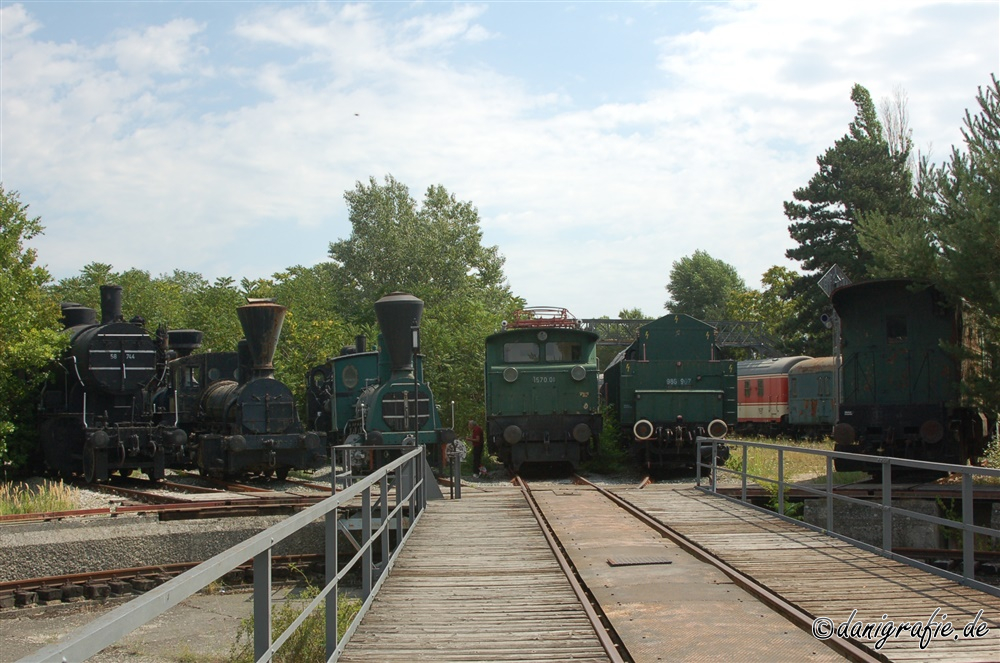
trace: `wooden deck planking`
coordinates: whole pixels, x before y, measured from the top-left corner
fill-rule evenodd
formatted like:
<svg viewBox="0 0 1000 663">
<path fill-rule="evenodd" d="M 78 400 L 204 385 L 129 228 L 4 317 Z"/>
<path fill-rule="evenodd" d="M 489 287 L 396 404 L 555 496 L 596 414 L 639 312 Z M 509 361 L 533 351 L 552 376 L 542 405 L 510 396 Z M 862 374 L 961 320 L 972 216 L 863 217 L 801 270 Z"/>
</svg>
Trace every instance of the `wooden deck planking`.
<svg viewBox="0 0 1000 663">
<path fill-rule="evenodd" d="M 895 661 L 1000 661 L 1000 599 L 866 551 L 839 540 L 789 523 L 770 515 L 688 488 L 651 486 L 643 489 L 620 490 L 616 492 L 717 556 L 815 617 L 828 617 L 838 624 L 845 622 L 855 608 L 859 612 L 854 622 L 882 622 L 883 615 L 897 624 L 910 621 L 926 622 L 939 607 L 938 622 L 946 618 L 958 632 L 982 609 L 991 631 L 983 638 L 937 638 L 922 650 L 916 637 L 888 638 L 880 653 Z M 869 645 L 878 638 L 859 639 Z"/>
<path fill-rule="evenodd" d="M 343 661 L 481 661 L 609 661 L 587 618 L 520 493 L 513 489 L 463 495 L 463 499 L 432 502 L 364 619 L 339 660 Z"/>
</svg>

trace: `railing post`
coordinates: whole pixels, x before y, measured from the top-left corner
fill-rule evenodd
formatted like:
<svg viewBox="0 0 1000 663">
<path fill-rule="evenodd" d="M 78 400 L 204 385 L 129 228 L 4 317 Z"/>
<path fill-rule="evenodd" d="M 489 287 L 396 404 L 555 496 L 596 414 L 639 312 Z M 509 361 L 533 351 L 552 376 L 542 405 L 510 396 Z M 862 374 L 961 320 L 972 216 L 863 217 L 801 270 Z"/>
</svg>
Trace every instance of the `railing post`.
<svg viewBox="0 0 1000 663">
<path fill-rule="evenodd" d="M 254 626 L 254 658 L 257 662 L 268 653 L 271 643 L 271 547 L 253 557 L 253 581 L 254 587 L 253 604 Z"/>
<path fill-rule="evenodd" d="M 743 502 L 747 502 L 747 477 L 748 469 L 747 465 L 748 461 L 748 447 L 745 443 L 742 448 L 742 483 L 741 498 Z"/>
<path fill-rule="evenodd" d="M 370 543 L 372 532 L 371 501 L 371 486 L 367 486 L 362 494 L 362 528 L 360 540 L 370 544 L 365 547 L 362 557 L 362 585 L 361 589 L 363 602 L 367 600 L 371 593 L 372 585 L 372 547 Z"/>
<path fill-rule="evenodd" d="M 833 460 L 832 456 L 826 456 L 826 504 L 827 526 L 827 532 L 834 532 L 834 519 L 833 506 L 834 502 L 833 493 Z"/>
<path fill-rule="evenodd" d="M 702 457 L 703 439 L 700 437 L 696 437 L 696 487 L 700 487 L 701 483 Z M 714 443 L 713 441 L 713 466 L 714 464 Z"/>
<path fill-rule="evenodd" d="M 883 531 L 882 542 L 883 552 L 892 553 L 892 463 L 891 458 L 886 458 L 887 461 L 881 465 L 882 471 L 882 527 Z"/>
<path fill-rule="evenodd" d="M 380 536 L 381 542 L 381 557 L 379 565 L 379 575 L 381 575 L 387 567 L 389 556 L 389 526 L 387 522 L 389 510 L 389 487 L 388 474 L 385 474 L 380 481 L 380 489 L 382 492 L 380 515 L 380 522 L 383 529 Z M 405 465 L 396 469 L 396 480 L 395 482 L 397 495 L 403 487 L 404 481 L 402 480 L 405 475 Z M 399 513 L 397 520 L 402 516 Z"/>
<path fill-rule="evenodd" d="M 964 579 L 974 578 L 975 546 L 974 532 L 970 529 L 974 524 L 973 484 L 971 472 L 962 472 L 962 501 L 963 523 L 963 571 L 962 575 Z"/>
<path fill-rule="evenodd" d="M 328 586 L 335 581 L 338 571 L 338 519 L 339 509 L 335 508 L 325 516 L 325 586 Z M 326 660 L 330 660 L 337 648 L 338 642 L 337 624 L 338 620 L 338 598 L 339 586 L 335 586 L 327 595 L 325 607 Z"/>
<path fill-rule="evenodd" d="M 778 451 L 778 511 L 779 515 L 785 515 L 785 510 L 784 470 L 784 464 L 783 449 L 779 448 Z"/>
</svg>

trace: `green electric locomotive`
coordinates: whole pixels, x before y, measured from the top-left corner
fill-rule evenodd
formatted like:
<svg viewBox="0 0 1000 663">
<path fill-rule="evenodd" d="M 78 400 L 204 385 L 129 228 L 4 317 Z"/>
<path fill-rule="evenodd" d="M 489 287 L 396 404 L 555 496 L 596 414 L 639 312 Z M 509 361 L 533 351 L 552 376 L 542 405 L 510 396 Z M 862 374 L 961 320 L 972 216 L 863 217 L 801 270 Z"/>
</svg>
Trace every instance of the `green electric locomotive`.
<svg viewBox="0 0 1000 663">
<path fill-rule="evenodd" d="M 669 469 L 695 465 L 696 436 L 722 438 L 737 421 L 736 361 L 715 359 L 715 327 L 684 314 L 670 314 L 640 327 L 637 339 L 611 362 L 604 372 L 605 399 L 618 415 L 621 444 L 629 449 L 635 461 L 646 469 Z"/>
<path fill-rule="evenodd" d="M 580 329 L 579 322 L 564 309 L 537 307 L 519 311 L 510 322 L 505 322 L 503 331 L 487 337 L 485 347 L 486 439 L 489 451 L 496 455 L 511 472 L 518 472 L 524 464 L 561 464 L 576 468 L 591 455 L 602 427 L 602 419 L 599 412 L 598 373 L 596 354 L 598 334 Z"/>
</svg>

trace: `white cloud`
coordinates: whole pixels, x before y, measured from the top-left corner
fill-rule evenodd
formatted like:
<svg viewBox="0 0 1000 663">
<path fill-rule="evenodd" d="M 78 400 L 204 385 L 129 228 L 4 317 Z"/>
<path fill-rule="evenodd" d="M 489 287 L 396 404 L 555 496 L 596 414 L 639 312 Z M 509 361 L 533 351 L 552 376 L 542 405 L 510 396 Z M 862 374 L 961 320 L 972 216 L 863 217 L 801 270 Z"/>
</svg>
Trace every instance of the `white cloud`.
<svg viewBox="0 0 1000 663">
<path fill-rule="evenodd" d="M 343 192 L 360 180 L 392 173 L 419 199 L 428 185 L 439 184 L 480 208 L 486 243 L 499 244 L 513 288 L 533 304 L 565 306 L 580 316 L 612 315 L 632 306 L 659 315 L 671 263 L 700 249 L 734 265 L 751 286 L 770 265 L 781 264 L 790 245 L 781 204 L 815 172 L 815 157 L 846 132 L 855 112 L 848 95 L 854 82 L 867 86 L 877 101 L 899 83 L 907 90 L 916 145 L 934 144 L 939 157 L 960 140 L 961 116 L 997 64 L 997 8 L 975 5 L 764 3 L 697 4 L 709 20 L 699 29 L 661 37 L 657 61 L 621 63 L 623 77 L 639 67 L 656 85 L 630 101 L 586 107 L 560 90 L 512 76 L 500 63 L 467 55 L 480 44 L 503 49 L 512 27 L 492 21 L 491 6 L 409 6 L 399 19 L 387 17 L 386 5 L 267 4 L 220 25 L 202 17 L 127 28 L 94 48 L 42 40 L 43 25 L 19 4 L 3 7 L 3 178 L 43 219 L 47 234 L 37 242 L 41 260 L 62 277 L 94 260 L 159 272 L 180 268 L 215 276 L 266 276 L 287 266 L 324 259 L 328 243 L 349 235 Z M 236 41 L 237 61 L 229 61 L 210 36 L 223 31 Z"/>
</svg>

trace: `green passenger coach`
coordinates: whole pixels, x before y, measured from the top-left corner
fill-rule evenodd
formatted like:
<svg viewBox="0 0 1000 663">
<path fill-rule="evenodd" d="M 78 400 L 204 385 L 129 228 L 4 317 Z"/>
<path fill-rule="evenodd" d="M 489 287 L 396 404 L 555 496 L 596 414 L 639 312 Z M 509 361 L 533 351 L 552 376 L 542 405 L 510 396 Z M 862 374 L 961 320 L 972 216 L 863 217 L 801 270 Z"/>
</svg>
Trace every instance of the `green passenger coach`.
<svg viewBox="0 0 1000 663">
<path fill-rule="evenodd" d="M 486 338 L 485 349 L 486 438 L 489 450 L 499 458 L 510 471 L 518 472 L 524 463 L 552 463 L 567 464 L 575 469 L 589 456 L 601 431 L 596 350 L 599 335 L 580 329 L 578 321 L 563 309 L 539 308 L 520 310 L 502 331 Z"/>
<path fill-rule="evenodd" d="M 695 462 L 695 439 L 698 435 L 722 439 L 737 420 L 736 388 L 737 384 L 736 361 L 716 359 L 715 327 L 684 314 L 671 314 L 648 323 L 639 329 L 638 338 L 609 364 L 604 373 L 604 386 L 607 403 L 612 406 L 619 420 L 621 444 L 630 450 L 635 461 L 647 469 L 693 466 Z"/>
</svg>

